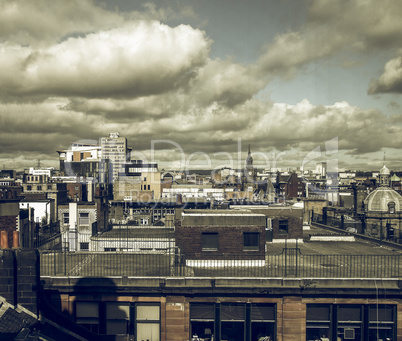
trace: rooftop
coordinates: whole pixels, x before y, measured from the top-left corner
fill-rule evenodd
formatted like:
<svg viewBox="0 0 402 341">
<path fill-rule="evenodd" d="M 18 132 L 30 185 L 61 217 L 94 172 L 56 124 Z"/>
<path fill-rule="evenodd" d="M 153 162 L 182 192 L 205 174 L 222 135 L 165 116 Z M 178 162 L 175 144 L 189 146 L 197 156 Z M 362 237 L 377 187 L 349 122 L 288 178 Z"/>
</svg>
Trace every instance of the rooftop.
<svg viewBox="0 0 402 341">
<path fill-rule="evenodd" d="M 80 276 L 91 277 L 107 277 L 111 276 L 124 277 L 161 277 L 166 278 L 177 277 L 192 278 L 209 277 L 216 278 L 220 277 L 227 278 L 330 278 L 334 279 L 349 278 L 371 279 L 376 278 L 387 279 L 397 279 L 402 277 L 402 251 L 363 241 L 348 242 L 344 241 L 307 241 L 303 243 L 267 243 L 265 261 L 258 261 L 246 259 L 238 255 L 229 260 L 212 259 L 199 261 L 190 263 L 183 254 L 173 247 L 156 253 L 144 251 L 134 252 L 97 252 L 41 253 L 41 276 L 60 277 Z M 313 227 L 308 234 L 323 235 L 327 231 Z M 330 232 L 329 236 L 337 235 Z"/>
</svg>

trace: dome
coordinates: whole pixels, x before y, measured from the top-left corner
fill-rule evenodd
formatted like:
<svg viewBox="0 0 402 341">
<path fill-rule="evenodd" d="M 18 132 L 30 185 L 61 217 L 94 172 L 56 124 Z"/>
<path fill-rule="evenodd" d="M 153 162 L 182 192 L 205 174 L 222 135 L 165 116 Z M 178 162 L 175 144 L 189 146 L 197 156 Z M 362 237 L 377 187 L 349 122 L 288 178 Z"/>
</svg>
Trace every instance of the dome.
<svg viewBox="0 0 402 341">
<path fill-rule="evenodd" d="M 390 175 L 390 172 L 388 168 L 384 165 L 380 171 L 380 175 Z"/>
<path fill-rule="evenodd" d="M 400 194 L 388 187 L 379 187 L 370 193 L 369 194 L 364 201 L 365 206 L 367 212 L 375 211 L 380 212 L 388 212 L 388 203 L 393 202 L 395 203 L 395 212 L 400 212 L 402 207 L 402 197 Z"/>
</svg>

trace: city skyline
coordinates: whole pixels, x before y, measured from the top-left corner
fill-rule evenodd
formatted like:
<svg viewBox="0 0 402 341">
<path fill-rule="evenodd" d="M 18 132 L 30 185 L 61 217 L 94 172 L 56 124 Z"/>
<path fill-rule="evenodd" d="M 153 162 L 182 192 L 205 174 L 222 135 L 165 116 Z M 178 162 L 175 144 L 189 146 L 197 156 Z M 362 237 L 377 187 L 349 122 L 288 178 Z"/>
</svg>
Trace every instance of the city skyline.
<svg viewBox="0 0 402 341">
<path fill-rule="evenodd" d="M 213 167 L 226 165 L 228 154 L 232 157 L 237 156 L 240 139 L 244 156 L 250 143 L 253 152 L 280 157 L 280 168 L 301 166 L 306 157 L 312 163 L 326 161 L 327 142 L 337 140 L 337 147 L 331 149 L 341 168 L 368 170 L 380 169 L 386 152 L 387 167 L 396 171 L 402 169 L 400 158 L 401 135 L 402 48 L 398 34 L 401 28 L 402 7 L 398 1 L 384 1 L 381 8 L 373 1 L 255 1 L 250 4 L 239 1 L 136 1 L 74 1 L 70 2 L 41 0 L 31 4 L 20 1 L 0 1 L 2 27 L 0 31 L 0 118 L 2 127 L 0 160 L 3 168 L 23 169 L 33 165 L 40 159 L 43 167 L 57 166 L 56 151 L 82 139 L 96 139 L 118 130 L 133 149 L 134 158 L 151 158 L 152 142 L 165 140 L 155 148 L 155 160 L 163 167 L 164 163 L 180 164 L 176 146 L 180 146 L 187 156 L 199 154 L 199 162 L 202 167 L 204 153 L 213 159 Z M 254 165 L 264 167 L 265 159 L 256 155 Z"/>
</svg>

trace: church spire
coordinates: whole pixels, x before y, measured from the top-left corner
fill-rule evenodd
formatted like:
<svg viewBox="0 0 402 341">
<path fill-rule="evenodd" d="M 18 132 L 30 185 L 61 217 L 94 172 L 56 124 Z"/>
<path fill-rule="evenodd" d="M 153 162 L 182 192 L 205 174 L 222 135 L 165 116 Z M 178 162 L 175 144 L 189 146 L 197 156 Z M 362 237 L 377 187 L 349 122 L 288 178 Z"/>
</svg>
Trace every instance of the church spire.
<svg viewBox="0 0 402 341">
<path fill-rule="evenodd" d="M 253 166 L 253 159 L 251 155 L 251 151 L 250 144 L 248 146 L 248 155 L 246 161 L 246 167 L 250 168 L 251 167 Z"/>
</svg>

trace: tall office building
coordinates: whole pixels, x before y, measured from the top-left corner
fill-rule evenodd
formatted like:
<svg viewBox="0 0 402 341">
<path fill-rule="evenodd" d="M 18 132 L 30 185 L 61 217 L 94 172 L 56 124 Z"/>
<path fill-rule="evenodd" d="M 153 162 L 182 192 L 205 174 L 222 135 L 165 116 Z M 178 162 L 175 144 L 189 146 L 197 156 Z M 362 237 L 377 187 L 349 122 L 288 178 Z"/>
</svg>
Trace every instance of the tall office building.
<svg viewBox="0 0 402 341">
<path fill-rule="evenodd" d="M 125 164 L 130 161 L 131 156 L 131 148 L 127 148 L 127 139 L 124 137 L 120 137 L 120 135 L 117 131 L 116 133 L 110 133 L 108 137 L 101 137 L 100 140 L 101 151 L 102 155 L 102 159 L 109 159 L 113 169 L 112 173 L 113 179 L 111 180 L 115 181 L 118 179 L 119 173 L 125 173 Z"/>
</svg>

